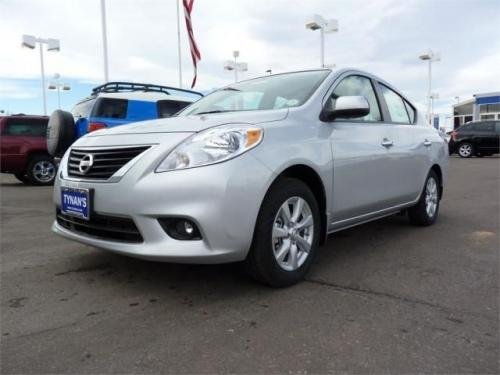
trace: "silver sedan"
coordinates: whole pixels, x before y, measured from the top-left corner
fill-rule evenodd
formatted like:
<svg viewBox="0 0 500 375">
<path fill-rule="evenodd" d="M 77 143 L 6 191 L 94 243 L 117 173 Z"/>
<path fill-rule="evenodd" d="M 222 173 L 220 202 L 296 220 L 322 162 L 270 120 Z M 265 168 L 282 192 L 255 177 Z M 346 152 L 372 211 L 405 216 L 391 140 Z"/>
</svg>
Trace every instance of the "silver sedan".
<svg viewBox="0 0 500 375">
<path fill-rule="evenodd" d="M 52 230 L 66 238 L 126 255 L 160 261 L 199 263 L 245 262 L 250 273 L 256 279 L 273 286 L 290 285 L 302 279 L 310 267 L 319 246 L 330 233 L 400 212 L 406 212 L 412 222 L 418 225 L 432 225 L 437 218 L 447 170 L 448 154 L 446 143 L 409 100 L 390 84 L 370 74 L 355 70 L 332 71 L 324 69 L 266 76 L 234 84 L 214 92 L 188 107 L 175 117 L 139 123 L 93 132 L 75 142 L 62 158 L 54 189 L 56 217 Z"/>
</svg>

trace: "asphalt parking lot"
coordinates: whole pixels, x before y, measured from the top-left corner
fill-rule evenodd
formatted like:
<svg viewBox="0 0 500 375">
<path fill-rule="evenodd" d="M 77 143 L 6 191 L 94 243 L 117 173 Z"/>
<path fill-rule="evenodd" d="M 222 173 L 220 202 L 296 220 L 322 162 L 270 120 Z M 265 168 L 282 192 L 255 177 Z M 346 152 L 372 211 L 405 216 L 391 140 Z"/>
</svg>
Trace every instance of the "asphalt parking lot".
<svg viewBox="0 0 500 375">
<path fill-rule="evenodd" d="M 238 265 L 202 266 L 153 263 L 111 254 L 56 237 L 49 230 L 53 217 L 50 188 L 28 187 L 3 174 L 1 178 L 1 357 L 2 373 L 257 373 L 283 372 L 302 373 L 350 372 L 391 373 L 499 373 L 499 267 L 500 157 L 466 159 L 452 158 L 439 220 L 434 227 L 413 228 L 404 217 L 395 216 L 332 235 L 323 247 L 306 281 L 293 287 L 275 290 L 256 284 L 243 275 Z"/>
</svg>

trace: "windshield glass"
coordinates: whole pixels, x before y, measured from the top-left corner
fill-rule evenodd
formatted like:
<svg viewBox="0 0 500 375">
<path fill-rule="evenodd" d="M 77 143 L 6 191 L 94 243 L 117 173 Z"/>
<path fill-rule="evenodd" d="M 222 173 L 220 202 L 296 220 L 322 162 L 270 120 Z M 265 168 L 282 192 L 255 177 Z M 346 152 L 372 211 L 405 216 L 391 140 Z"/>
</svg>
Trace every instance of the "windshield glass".
<svg viewBox="0 0 500 375">
<path fill-rule="evenodd" d="M 310 71 L 282 74 L 264 77 L 234 84 L 216 91 L 194 103 L 179 114 L 181 115 L 192 115 L 210 113 L 257 110 L 264 110 L 295 107 L 302 105 L 314 92 L 330 72 L 327 70 L 321 70 L 317 71 Z"/>
</svg>

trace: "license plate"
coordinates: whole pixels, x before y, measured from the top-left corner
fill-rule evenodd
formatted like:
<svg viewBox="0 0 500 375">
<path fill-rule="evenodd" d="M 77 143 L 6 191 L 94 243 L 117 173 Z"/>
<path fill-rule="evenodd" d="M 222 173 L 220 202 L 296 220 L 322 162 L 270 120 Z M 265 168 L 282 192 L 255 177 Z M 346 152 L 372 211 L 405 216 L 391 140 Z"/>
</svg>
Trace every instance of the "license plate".
<svg viewBox="0 0 500 375">
<path fill-rule="evenodd" d="M 61 209 L 62 213 L 69 215 L 75 216 L 86 220 L 90 220 L 90 191 L 86 189 L 61 188 Z"/>
</svg>

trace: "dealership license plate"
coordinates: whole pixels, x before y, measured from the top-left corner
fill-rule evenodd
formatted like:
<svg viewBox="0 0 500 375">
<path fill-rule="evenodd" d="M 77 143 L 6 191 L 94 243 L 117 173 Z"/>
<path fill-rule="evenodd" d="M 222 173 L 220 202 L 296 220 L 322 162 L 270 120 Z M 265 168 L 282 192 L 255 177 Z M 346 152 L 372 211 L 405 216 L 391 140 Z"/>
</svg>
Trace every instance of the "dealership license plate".
<svg viewBox="0 0 500 375">
<path fill-rule="evenodd" d="M 83 189 L 61 188 L 61 209 L 62 213 L 78 217 L 86 220 L 90 220 L 90 191 L 87 189 Z"/>
</svg>

